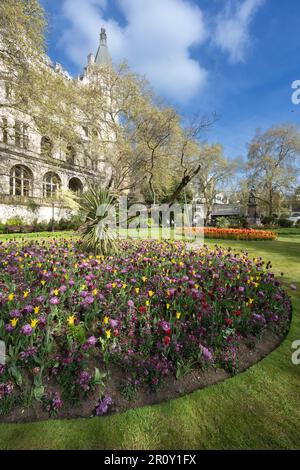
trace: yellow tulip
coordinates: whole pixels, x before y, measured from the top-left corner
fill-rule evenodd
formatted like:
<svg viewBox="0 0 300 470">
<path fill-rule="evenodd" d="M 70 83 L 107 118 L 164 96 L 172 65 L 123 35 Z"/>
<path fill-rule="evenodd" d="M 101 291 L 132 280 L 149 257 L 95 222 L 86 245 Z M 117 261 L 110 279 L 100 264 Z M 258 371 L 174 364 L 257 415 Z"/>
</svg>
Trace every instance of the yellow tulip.
<svg viewBox="0 0 300 470">
<path fill-rule="evenodd" d="M 31 321 L 31 326 L 34 330 L 35 329 L 39 321 L 40 320 L 34 319 Z"/>
<path fill-rule="evenodd" d="M 15 328 L 18 322 L 18 319 L 14 318 L 15 319 L 10 320 L 11 325 L 14 329 Z"/>
<path fill-rule="evenodd" d="M 75 320 L 76 319 L 75 315 L 71 315 L 73 316 L 69 316 L 67 320 L 69 325 L 70 326 L 74 326 Z"/>
</svg>

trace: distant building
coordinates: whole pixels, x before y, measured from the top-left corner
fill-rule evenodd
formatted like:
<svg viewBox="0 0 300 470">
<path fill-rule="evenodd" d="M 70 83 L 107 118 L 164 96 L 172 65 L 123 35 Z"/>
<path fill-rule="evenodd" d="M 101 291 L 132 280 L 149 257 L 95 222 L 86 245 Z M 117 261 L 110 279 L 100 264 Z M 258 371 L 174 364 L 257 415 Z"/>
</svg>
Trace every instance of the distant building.
<svg viewBox="0 0 300 470">
<path fill-rule="evenodd" d="M 215 219 L 219 217 L 224 217 L 231 218 L 238 217 L 243 215 L 243 208 L 238 202 L 234 204 L 230 202 L 230 198 L 227 192 L 221 192 L 216 195 L 213 203 L 212 210 L 210 217 L 210 223 L 213 224 Z M 196 222 L 203 217 L 206 212 L 205 207 L 205 202 L 204 198 L 198 196 L 194 201 L 196 205 L 195 220 Z"/>
<path fill-rule="evenodd" d="M 48 137 L 40 134 L 37 129 L 33 129 L 28 125 L 29 117 L 11 108 L 10 107 L 10 90 L 6 82 L 2 80 L 0 70 L 0 102 L 2 106 L 0 110 L 0 221 L 4 222 L 8 219 L 17 216 L 23 217 L 27 222 L 34 218 L 50 221 L 54 214 L 55 220 L 70 215 L 70 209 L 57 199 L 55 200 L 56 193 L 68 189 L 75 192 L 82 192 L 92 183 L 107 181 L 108 171 L 102 163 L 88 159 L 85 152 L 78 153 L 71 144 L 64 150 L 56 143 L 52 142 Z M 88 57 L 88 62 L 82 75 L 76 79 L 85 84 L 89 82 L 90 69 L 93 64 L 109 67 L 112 63 L 107 44 L 106 31 L 101 29 L 100 42 L 96 57 L 92 53 Z M 53 68 L 54 72 L 63 75 L 67 81 L 73 79 L 59 64 L 52 66 L 50 59 L 49 66 Z M 83 143 L 88 141 L 88 130 L 83 127 L 79 136 Z M 34 212 L 33 207 L 37 208 Z"/>
</svg>

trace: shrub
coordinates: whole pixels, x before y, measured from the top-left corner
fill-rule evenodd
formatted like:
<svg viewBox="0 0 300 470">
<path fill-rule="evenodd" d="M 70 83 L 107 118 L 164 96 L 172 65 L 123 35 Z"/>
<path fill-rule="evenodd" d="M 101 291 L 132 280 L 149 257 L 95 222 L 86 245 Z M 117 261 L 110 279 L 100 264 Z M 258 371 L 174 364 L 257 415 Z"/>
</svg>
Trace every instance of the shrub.
<svg viewBox="0 0 300 470">
<path fill-rule="evenodd" d="M 54 231 L 58 231 L 59 229 L 59 222 L 55 220 L 51 219 L 48 223 L 47 226 L 47 230 L 45 230 L 51 232 L 54 228 Z"/>
<path fill-rule="evenodd" d="M 20 226 L 24 225 L 24 221 L 21 217 L 17 216 L 15 217 L 10 218 L 6 221 L 6 225 L 9 226 L 13 227 Z"/>
<path fill-rule="evenodd" d="M 64 218 L 61 218 L 58 223 L 58 225 L 57 225 L 59 230 L 62 231 L 68 230 L 70 229 L 71 221 Z"/>
<path fill-rule="evenodd" d="M 261 219 L 263 225 L 270 226 L 277 225 L 278 221 L 278 217 L 274 216 L 266 216 Z"/>
<path fill-rule="evenodd" d="M 45 221 L 40 221 L 42 222 L 37 222 L 35 225 L 35 227 L 36 231 L 40 232 L 44 232 L 48 231 L 49 222 Z"/>
<path fill-rule="evenodd" d="M 82 198 L 79 201 L 79 209 L 84 219 L 84 224 L 79 228 L 82 235 L 84 246 L 87 251 L 102 255 L 113 254 L 118 250 L 116 234 L 109 225 L 110 216 L 114 211 L 115 198 L 108 190 L 100 188 L 94 187 L 80 197 Z"/>
<path fill-rule="evenodd" d="M 290 228 L 294 226 L 294 224 L 291 220 L 284 218 L 280 218 L 278 221 L 279 226 L 282 228 Z"/>
<path fill-rule="evenodd" d="M 216 227 L 221 229 L 222 228 L 229 228 L 230 224 L 229 218 L 228 220 L 226 217 L 218 217 L 216 221 Z"/>
<path fill-rule="evenodd" d="M 300 228 L 300 218 L 296 223 L 296 227 L 299 228 Z"/>
<path fill-rule="evenodd" d="M 84 221 L 82 214 L 78 213 L 72 215 L 69 221 L 69 230 L 74 230 L 76 231 L 83 225 Z"/>
</svg>

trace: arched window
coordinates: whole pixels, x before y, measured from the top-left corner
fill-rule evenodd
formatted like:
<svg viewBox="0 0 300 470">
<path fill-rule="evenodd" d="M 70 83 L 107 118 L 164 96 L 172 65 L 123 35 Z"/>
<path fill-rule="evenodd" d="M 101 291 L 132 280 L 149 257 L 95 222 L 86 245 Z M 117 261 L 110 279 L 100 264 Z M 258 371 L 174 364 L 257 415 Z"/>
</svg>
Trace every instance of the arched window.
<svg viewBox="0 0 300 470">
<path fill-rule="evenodd" d="M 33 179 L 33 175 L 30 169 L 25 166 L 21 165 L 17 165 L 12 168 L 10 174 L 10 194 L 14 196 L 18 196 L 27 197 L 32 195 Z"/>
<path fill-rule="evenodd" d="M 49 198 L 55 195 L 60 188 L 61 186 L 61 179 L 56 173 L 50 172 L 44 176 L 43 185 L 43 194 L 45 198 Z"/>
<path fill-rule="evenodd" d="M 72 192 L 77 193 L 82 193 L 83 191 L 83 185 L 80 179 L 74 177 L 70 179 L 69 184 L 69 188 Z"/>
<path fill-rule="evenodd" d="M 66 150 L 66 160 L 68 164 L 74 165 L 75 163 L 76 155 L 76 151 L 74 147 L 70 145 L 69 145 Z"/>
<path fill-rule="evenodd" d="M 47 157 L 52 157 L 53 149 L 53 144 L 51 140 L 48 137 L 44 136 L 43 136 L 41 140 L 41 152 L 42 156 Z"/>
</svg>

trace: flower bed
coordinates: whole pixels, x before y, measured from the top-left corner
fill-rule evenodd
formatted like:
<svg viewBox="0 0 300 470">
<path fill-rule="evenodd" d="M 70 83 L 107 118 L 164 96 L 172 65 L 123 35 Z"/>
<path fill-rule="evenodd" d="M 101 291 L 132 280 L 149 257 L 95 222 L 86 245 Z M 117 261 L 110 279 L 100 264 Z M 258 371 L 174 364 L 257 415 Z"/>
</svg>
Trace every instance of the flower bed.
<svg viewBox="0 0 300 470">
<path fill-rule="evenodd" d="M 60 414 L 65 407 L 74 406 L 87 400 L 90 404 L 87 413 L 104 414 L 114 406 L 111 394 L 107 393 L 104 371 L 115 375 L 113 395 L 132 399 L 139 389 L 156 390 L 171 377 L 177 378 L 194 369 L 222 368 L 234 374 L 239 370 L 239 350 L 246 340 L 253 345 L 266 330 L 282 337 L 288 329 L 292 304 L 287 294 L 261 259 L 251 260 L 244 254 L 239 256 L 230 251 L 219 249 L 211 252 L 206 246 L 197 251 L 187 251 L 182 243 L 139 242 L 122 244 L 124 251 L 118 256 L 107 258 L 88 256 L 81 252 L 80 242 L 56 241 L 51 243 L 26 242 L 22 243 L 12 242 L 0 244 L 0 339 L 6 342 L 7 364 L 0 367 L 0 414 L 6 414 L 25 403 L 40 408 L 39 413 Z"/>
<path fill-rule="evenodd" d="M 278 236 L 276 232 L 258 229 L 259 230 L 249 229 L 233 229 L 211 228 L 184 228 L 184 235 L 189 236 L 203 236 L 207 239 L 220 239 L 243 240 L 275 240 Z"/>
</svg>

